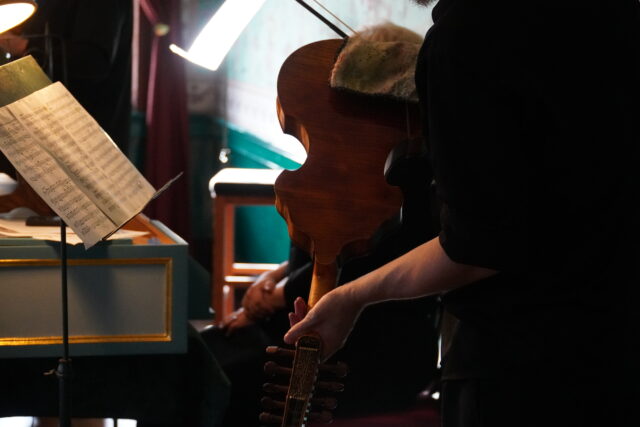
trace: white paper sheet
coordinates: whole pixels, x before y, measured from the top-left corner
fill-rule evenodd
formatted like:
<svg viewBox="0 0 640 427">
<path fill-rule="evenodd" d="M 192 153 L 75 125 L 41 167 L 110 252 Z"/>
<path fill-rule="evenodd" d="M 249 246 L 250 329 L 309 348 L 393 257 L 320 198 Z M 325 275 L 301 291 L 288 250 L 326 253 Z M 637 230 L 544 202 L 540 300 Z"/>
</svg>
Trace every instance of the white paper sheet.
<svg viewBox="0 0 640 427">
<path fill-rule="evenodd" d="M 0 109 L 0 148 L 18 171 L 45 201 L 69 226 L 82 240 L 87 248 L 114 232 L 117 228 L 141 211 L 154 194 L 154 189 L 129 161 L 97 123 L 60 83 L 55 83 Z"/>
</svg>

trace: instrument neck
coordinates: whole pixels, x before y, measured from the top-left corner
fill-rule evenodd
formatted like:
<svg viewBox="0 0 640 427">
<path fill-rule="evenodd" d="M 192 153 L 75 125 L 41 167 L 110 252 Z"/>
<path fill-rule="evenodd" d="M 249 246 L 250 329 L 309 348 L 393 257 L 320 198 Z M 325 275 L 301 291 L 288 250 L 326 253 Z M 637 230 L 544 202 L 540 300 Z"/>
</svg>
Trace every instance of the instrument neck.
<svg viewBox="0 0 640 427">
<path fill-rule="evenodd" d="M 309 307 L 313 307 L 319 300 L 322 296 L 332 290 L 336 286 L 338 270 L 337 265 L 335 261 L 329 264 L 322 264 L 315 260 L 314 263 L 313 273 L 308 303 Z"/>
</svg>

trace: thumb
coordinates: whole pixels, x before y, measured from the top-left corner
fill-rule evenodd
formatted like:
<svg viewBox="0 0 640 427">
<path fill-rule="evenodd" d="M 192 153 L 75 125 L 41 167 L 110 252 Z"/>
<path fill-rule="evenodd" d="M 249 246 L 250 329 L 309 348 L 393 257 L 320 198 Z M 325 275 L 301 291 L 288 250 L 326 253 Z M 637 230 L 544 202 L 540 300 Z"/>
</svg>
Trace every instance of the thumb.
<svg viewBox="0 0 640 427">
<path fill-rule="evenodd" d="M 285 334 L 284 338 L 284 342 L 290 345 L 294 345 L 298 338 L 302 336 L 307 329 L 307 325 L 308 321 L 304 319 L 297 323 Z M 290 319 L 294 315 L 293 313 L 289 313 Z"/>
</svg>

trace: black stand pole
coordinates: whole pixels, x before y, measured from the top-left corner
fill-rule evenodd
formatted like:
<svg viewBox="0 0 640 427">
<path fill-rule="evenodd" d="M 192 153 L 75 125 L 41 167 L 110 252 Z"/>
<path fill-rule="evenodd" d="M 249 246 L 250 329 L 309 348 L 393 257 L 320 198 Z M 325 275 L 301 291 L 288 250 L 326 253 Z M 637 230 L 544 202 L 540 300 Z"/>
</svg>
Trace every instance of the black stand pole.
<svg viewBox="0 0 640 427">
<path fill-rule="evenodd" d="M 60 219 L 60 224 L 61 240 L 60 247 L 61 251 L 62 311 L 62 326 L 63 356 L 59 359 L 57 368 L 46 373 L 47 375 L 55 373 L 58 379 L 59 391 L 59 423 L 60 427 L 71 427 L 71 383 L 72 371 L 71 360 L 69 356 L 68 300 L 67 287 L 67 263 L 66 225 L 64 220 Z M 66 47 L 62 37 L 50 33 L 48 23 L 45 23 L 45 34 L 24 34 L 20 36 L 27 39 L 43 39 L 46 62 L 47 73 L 50 79 L 54 80 L 54 66 L 53 43 L 56 39 L 60 48 L 61 60 L 61 72 L 60 79 L 66 86 L 67 76 Z M 51 218 L 46 225 L 50 225 Z"/>
<path fill-rule="evenodd" d="M 71 427 L 71 421 L 70 412 L 71 402 L 70 396 L 71 386 L 70 380 L 72 372 L 71 365 L 71 360 L 69 356 L 69 339 L 68 316 L 67 272 L 67 255 L 66 232 L 66 225 L 63 219 L 60 220 L 61 242 L 61 264 L 62 296 L 63 356 L 60 360 L 55 372 L 58 379 L 59 389 L 59 423 L 60 427 Z"/>
</svg>

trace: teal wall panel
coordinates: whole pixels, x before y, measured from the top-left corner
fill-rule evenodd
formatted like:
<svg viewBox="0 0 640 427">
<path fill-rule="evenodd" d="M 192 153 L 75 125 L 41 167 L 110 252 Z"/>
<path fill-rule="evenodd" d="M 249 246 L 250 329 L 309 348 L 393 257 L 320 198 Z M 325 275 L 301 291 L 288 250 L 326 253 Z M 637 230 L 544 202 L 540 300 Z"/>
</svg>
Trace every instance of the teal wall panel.
<svg viewBox="0 0 640 427">
<path fill-rule="evenodd" d="M 285 222 L 273 206 L 248 206 L 236 208 L 236 261 L 243 262 L 280 263 L 288 258 L 289 240 Z"/>
<path fill-rule="evenodd" d="M 277 169 L 296 169 L 301 165 L 290 159 L 286 153 L 248 132 L 243 131 L 230 124 L 227 125 L 228 133 L 227 138 L 229 147 L 231 151 L 231 155 L 230 159 L 232 167 L 268 168 Z"/>
<path fill-rule="evenodd" d="M 287 260 L 290 242 L 285 222 L 273 206 L 250 206 L 236 208 L 236 228 L 235 233 L 236 259 L 241 262 L 254 262 L 277 263 Z M 227 127 L 227 139 L 230 151 L 230 166 L 235 167 L 253 168 L 294 169 L 300 166 L 275 148 L 249 133 L 240 131 L 232 126 Z"/>
</svg>

